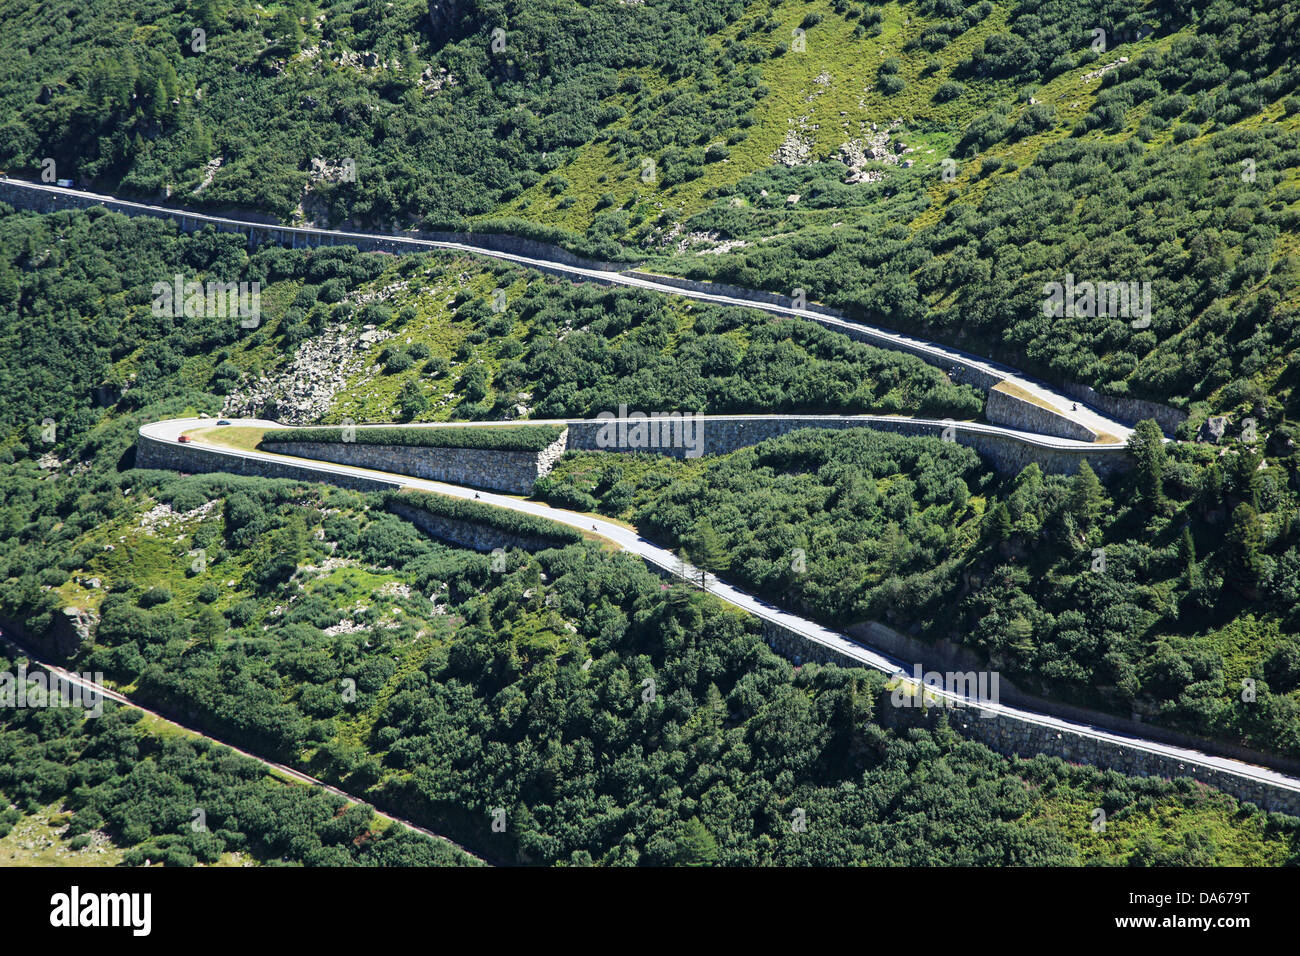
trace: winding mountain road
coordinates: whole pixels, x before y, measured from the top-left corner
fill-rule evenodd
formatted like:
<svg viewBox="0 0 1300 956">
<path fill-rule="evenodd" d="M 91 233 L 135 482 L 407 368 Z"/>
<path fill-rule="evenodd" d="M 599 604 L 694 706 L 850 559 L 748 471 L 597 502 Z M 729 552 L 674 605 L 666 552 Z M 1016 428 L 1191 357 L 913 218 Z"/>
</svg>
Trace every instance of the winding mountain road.
<svg viewBox="0 0 1300 956">
<path fill-rule="evenodd" d="M 0 181 L 0 186 L 38 197 L 60 198 L 75 205 L 104 205 L 130 215 L 147 215 L 249 234 L 268 229 L 290 237 L 291 245 L 315 246 L 343 244 L 371 245 L 381 243 L 412 250 L 441 249 L 497 259 L 581 281 L 624 286 L 726 306 L 744 307 L 809 320 L 883 348 L 905 351 L 946 370 L 962 368 L 989 379 L 1004 382 L 1032 396 L 1035 402 L 1121 445 L 1133 429 L 1097 409 L 1065 395 L 1041 381 L 1018 370 L 956 348 L 828 314 L 828 310 L 817 306 L 798 308 L 768 301 L 769 293 L 753 290 L 730 290 L 726 293 L 680 287 L 673 279 L 585 266 L 566 261 L 557 249 L 555 258 L 518 254 L 474 242 L 471 236 L 459 241 L 425 239 L 413 234 L 387 234 L 288 226 L 203 214 L 180 208 L 146 204 L 70 188 L 9 178 Z"/>
<path fill-rule="evenodd" d="M 966 369 L 985 381 L 1005 382 L 1059 415 L 1110 439 L 1089 446 L 1094 450 L 1121 453 L 1131 427 L 1015 369 L 952 347 L 847 320 L 818 307 L 801 308 L 770 301 L 768 292 L 681 287 L 675 279 L 588 266 L 569 261 L 557 250 L 554 257 L 514 253 L 476 242 L 472 236 L 455 240 L 427 239 L 411 234 L 382 234 L 286 226 L 203 214 L 170 207 L 144 204 L 52 185 L 5 180 L 1 185 L 36 200 L 41 192 L 74 206 L 104 205 L 125 213 L 181 220 L 182 227 L 211 225 L 220 230 L 248 233 L 271 231 L 294 246 L 349 244 L 398 250 L 440 249 L 496 259 L 581 281 L 624 286 L 726 306 L 738 306 L 806 319 L 882 347 L 906 351 L 944 369 Z M 195 452 L 212 457 L 212 470 L 242 470 L 233 459 L 277 462 L 312 471 L 323 480 L 366 479 L 393 487 L 430 491 L 546 518 L 604 537 L 622 549 L 669 573 L 692 573 L 674 555 L 623 526 L 592 516 L 553 508 L 544 504 L 445 483 L 346 465 L 207 444 L 199 440 L 188 444 Z M 940 690 L 936 695 L 1062 735 L 1066 733 L 1175 761 L 1179 769 L 1196 768 L 1198 778 L 1222 776 L 1300 795 L 1300 779 L 1261 766 L 988 701 L 977 701 Z M 836 632 L 773 606 L 709 575 L 707 589 L 721 600 L 828 649 L 845 658 L 890 674 L 908 673 L 905 663 Z M 1077 448 L 1085 443 L 989 424 L 943 422 L 968 433 L 996 434 L 1017 441 L 1058 449 Z M 141 438 L 174 444 L 183 432 L 215 424 L 209 419 L 179 419 L 147 424 L 140 429 Z M 278 428 L 278 423 L 243 418 L 234 424 Z"/>
<path fill-rule="evenodd" d="M 184 446 L 192 452 L 212 457 L 212 471 L 240 471 L 233 458 L 289 465 L 316 473 L 325 481 L 341 478 L 366 479 L 399 488 L 427 491 L 541 517 L 605 538 L 622 549 L 671 574 L 699 579 L 698 572 L 668 551 L 622 525 L 594 516 L 552 507 L 546 504 L 458 485 L 348 465 L 213 444 L 200 433 Z M 1122 733 L 936 688 L 935 695 L 979 711 L 1002 715 L 1060 733 L 1069 733 L 1178 761 L 1180 765 L 1251 781 L 1300 795 L 1300 779 L 1262 766 Z M 775 626 L 791 631 L 849 660 L 891 675 L 910 675 L 913 664 L 878 651 L 843 634 L 776 607 L 712 575 L 707 575 L 707 590 L 721 600 Z M 185 433 L 216 426 L 211 418 L 170 419 L 141 426 L 142 438 L 173 445 Z M 234 419 L 231 427 L 277 428 L 279 423 L 259 419 Z"/>
</svg>

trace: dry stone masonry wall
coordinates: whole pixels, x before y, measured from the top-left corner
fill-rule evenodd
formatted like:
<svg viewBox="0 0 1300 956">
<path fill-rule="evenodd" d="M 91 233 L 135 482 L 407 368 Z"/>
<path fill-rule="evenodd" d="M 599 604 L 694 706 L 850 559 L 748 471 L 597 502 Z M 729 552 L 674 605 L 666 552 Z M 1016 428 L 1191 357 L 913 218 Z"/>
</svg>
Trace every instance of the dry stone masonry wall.
<svg viewBox="0 0 1300 956">
<path fill-rule="evenodd" d="M 266 451 L 300 457 L 321 460 L 521 495 L 530 494 L 537 478 L 548 473 L 565 450 L 565 438 L 563 434 L 559 440 L 540 452 L 533 452 L 404 445 L 384 445 L 354 442 L 268 442 L 261 445 Z"/>
<path fill-rule="evenodd" d="M 696 432 L 681 440 L 649 447 L 617 446 L 602 440 L 611 434 L 611 424 L 595 419 L 569 420 L 564 434 L 540 453 L 338 442 L 268 442 L 262 447 L 271 452 L 369 468 L 517 494 L 531 494 L 536 479 L 547 474 L 566 450 L 657 453 L 676 458 L 725 454 L 803 428 L 867 428 L 907 435 L 943 437 L 949 427 L 952 441 L 970 447 L 990 461 L 999 472 L 1014 474 L 1033 461 L 1047 472 L 1073 474 L 1085 459 L 1099 475 L 1129 468 L 1131 461 L 1122 445 L 1062 448 L 955 422 L 949 423 L 883 416 L 772 416 L 712 416 L 685 420 Z M 1027 410 L 1040 408 L 1024 401 Z"/>
<path fill-rule="evenodd" d="M 887 693 L 876 702 L 875 715 L 879 723 L 896 728 L 915 726 L 935 727 L 946 716 L 950 727 L 962 736 L 981 742 L 998 753 L 1026 758 L 1041 754 L 1137 776 L 1155 776 L 1173 779 L 1187 777 L 1268 810 L 1300 815 L 1300 792 L 1196 760 L 1184 760 L 1151 751 L 1138 741 L 1104 739 L 1003 712 L 981 711 L 975 707 L 895 707 Z M 763 633 L 772 649 L 798 664 L 815 662 L 854 667 L 865 665 L 778 623 L 763 620 Z"/>
<path fill-rule="evenodd" d="M 307 465 L 301 465 L 290 462 L 272 462 L 244 457 L 236 453 L 190 444 L 184 444 L 138 435 L 135 465 L 140 468 L 173 470 L 185 473 L 225 472 L 269 478 L 283 478 L 314 482 L 323 480 L 359 491 L 382 491 L 402 487 L 398 481 L 350 475 L 323 474 Z"/>
<path fill-rule="evenodd" d="M 141 468 L 176 470 L 185 473 L 226 472 L 270 478 L 283 478 L 314 482 L 323 481 L 360 491 L 386 491 L 402 487 L 398 481 L 322 472 L 305 465 L 246 458 L 208 447 L 160 440 L 141 435 L 138 439 L 136 465 Z M 388 508 L 434 537 L 480 551 L 490 551 L 498 547 L 515 547 L 531 550 L 555 547 L 555 542 L 536 537 L 514 534 L 474 523 L 434 515 L 423 509 L 393 502 Z"/>
<path fill-rule="evenodd" d="M 1158 403 L 1130 397 L 1116 397 L 1103 394 L 1088 386 L 1068 382 L 1062 389 L 1067 395 L 1094 406 L 1113 418 L 1131 426 L 1144 419 L 1154 419 L 1167 434 L 1173 435 L 1177 429 L 1188 417 L 1186 412 Z"/>
<path fill-rule="evenodd" d="M 1050 409 L 1005 390 L 1002 386 L 996 386 L 988 392 L 984 416 L 991 422 L 1025 431 L 1081 441 L 1092 442 L 1098 438 L 1097 434 L 1089 428 Z"/>
<path fill-rule="evenodd" d="M 942 437 L 949 426 L 954 441 L 970 447 L 989 460 L 999 472 L 1014 474 L 1033 461 L 1046 472 L 1072 474 L 1078 470 L 1080 462 L 1086 460 L 1099 475 L 1130 468 L 1131 460 L 1121 445 L 1103 445 L 1063 448 L 982 429 L 960 422 L 949 423 L 882 416 L 774 416 L 705 417 L 701 422 L 700 447 L 705 455 L 724 454 L 802 428 L 867 428 L 899 434 Z M 636 449 L 607 447 L 601 443 L 601 431 L 607 423 L 595 420 L 568 421 L 568 447 L 576 450 L 645 451 L 681 458 L 688 457 L 688 448 L 680 446 Z"/>
<path fill-rule="evenodd" d="M 433 514 L 426 510 L 394 500 L 388 506 L 388 510 L 410 522 L 432 537 L 481 552 L 489 552 L 499 548 L 517 548 L 534 551 L 557 547 L 556 541 L 539 537 L 507 532 L 493 527 L 455 519 Z"/>
</svg>

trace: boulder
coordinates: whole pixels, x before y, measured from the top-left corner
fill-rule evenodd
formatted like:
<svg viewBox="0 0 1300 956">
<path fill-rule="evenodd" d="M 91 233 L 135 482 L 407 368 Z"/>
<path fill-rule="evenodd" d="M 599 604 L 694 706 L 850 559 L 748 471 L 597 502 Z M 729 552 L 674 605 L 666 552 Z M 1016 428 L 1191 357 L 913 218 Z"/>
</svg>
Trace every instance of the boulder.
<svg viewBox="0 0 1300 956">
<path fill-rule="evenodd" d="M 1203 424 L 1198 434 L 1198 441 L 1218 444 L 1224 438 L 1229 420 L 1226 416 L 1210 416 Z"/>
</svg>

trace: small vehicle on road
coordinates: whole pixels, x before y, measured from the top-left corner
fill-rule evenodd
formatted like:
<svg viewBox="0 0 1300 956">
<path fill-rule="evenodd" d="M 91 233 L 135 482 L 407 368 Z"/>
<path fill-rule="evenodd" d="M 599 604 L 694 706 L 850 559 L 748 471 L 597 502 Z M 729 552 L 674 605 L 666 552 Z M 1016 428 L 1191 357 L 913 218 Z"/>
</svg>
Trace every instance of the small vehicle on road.
<svg viewBox="0 0 1300 956">
<path fill-rule="evenodd" d="M 192 440 L 190 436 L 182 434 L 178 437 L 177 441 L 180 443 L 190 443 Z"/>
<path fill-rule="evenodd" d="M 225 426 L 232 425 L 230 421 L 225 419 L 221 419 L 216 422 L 216 425 L 221 426 Z"/>
</svg>

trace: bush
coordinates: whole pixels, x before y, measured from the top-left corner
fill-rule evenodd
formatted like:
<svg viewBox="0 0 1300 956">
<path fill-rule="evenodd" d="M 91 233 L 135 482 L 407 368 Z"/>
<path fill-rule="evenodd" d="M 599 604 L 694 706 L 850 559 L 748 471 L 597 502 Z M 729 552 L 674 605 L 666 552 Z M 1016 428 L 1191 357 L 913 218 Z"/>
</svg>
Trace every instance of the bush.
<svg viewBox="0 0 1300 956">
<path fill-rule="evenodd" d="M 38 581 L 43 585 L 49 587 L 58 587 L 68 580 L 68 572 L 55 567 L 48 567 L 41 570 L 37 577 Z"/>
<path fill-rule="evenodd" d="M 392 318 L 391 310 L 386 306 L 376 303 L 369 303 L 361 308 L 358 313 L 358 319 L 365 324 L 380 326 L 387 324 Z"/>
<path fill-rule="evenodd" d="M 228 616 L 232 625 L 236 627 L 242 627 L 252 622 L 255 618 L 258 610 L 256 602 L 250 599 L 246 599 L 235 604 L 230 610 Z"/>
<path fill-rule="evenodd" d="M 413 366 L 414 361 L 410 353 L 406 350 L 398 348 L 388 351 L 385 363 L 385 372 L 389 374 L 399 373 L 405 371 Z"/>
<path fill-rule="evenodd" d="M 151 608 L 171 601 L 172 597 L 170 590 L 165 587 L 157 586 L 150 588 L 143 593 L 139 600 L 140 607 Z"/>
<path fill-rule="evenodd" d="M 592 495 L 570 485 L 550 481 L 544 477 L 534 485 L 534 496 L 541 498 L 559 507 L 584 512 L 594 512 L 598 510 L 598 502 Z"/>
<path fill-rule="evenodd" d="M 319 300 L 328 304 L 332 304 L 340 302 L 346 293 L 347 289 L 345 281 L 340 278 L 332 278 L 327 281 L 320 287 L 319 294 Z"/>
<path fill-rule="evenodd" d="M 880 90 L 887 95 L 893 95 L 903 90 L 906 85 L 904 80 L 899 76 L 895 74 L 882 74 L 879 78 L 878 83 Z"/>
<path fill-rule="evenodd" d="M 957 98 L 964 92 L 965 86 L 959 82 L 949 80 L 939 86 L 934 95 L 935 102 L 947 102 Z"/>
</svg>

